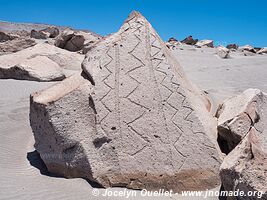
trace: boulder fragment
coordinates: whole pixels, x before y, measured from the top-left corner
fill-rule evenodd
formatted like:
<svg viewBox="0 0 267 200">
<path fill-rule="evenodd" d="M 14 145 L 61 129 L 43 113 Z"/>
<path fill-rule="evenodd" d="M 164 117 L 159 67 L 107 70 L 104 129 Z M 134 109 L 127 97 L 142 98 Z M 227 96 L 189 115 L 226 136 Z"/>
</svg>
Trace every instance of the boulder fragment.
<svg viewBox="0 0 267 200">
<path fill-rule="evenodd" d="M 195 44 L 195 45 L 200 48 L 203 47 L 209 47 L 213 48 L 214 46 L 213 45 L 213 41 L 211 40 L 201 40 L 199 41 Z"/>
<path fill-rule="evenodd" d="M 62 80 L 66 77 L 65 76 L 58 64 L 53 61 L 50 59 L 44 56 L 38 56 L 28 59 L 21 63 L 11 67 L 6 68 L 0 67 L 0 78 L 9 79 L 25 80 L 40 81 L 58 81 Z"/>
<path fill-rule="evenodd" d="M 233 50 L 237 50 L 238 49 L 238 45 L 236 44 L 229 44 L 225 47 L 228 49 Z"/>
<path fill-rule="evenodd" d="M 193 38 L 191 35 L 187 37 L 180 42 L 186 44 L 191 45 L 195 45 L 198 41 L 198 39 L 193 39 Z"/>
<path fill-rule="evenodd" d="M 252 53 L 256 53 L 255 49 L 253 49 L 255 48 L 249 45 L 245 45 L 240 47 L 239 46 L 238 50 L 243 52 L 247 51 Z"/>
<path fill-rule="evenodd" d="M 229 56 L 230 50 L 229 49 L 224 47 L 225 46 L 219 46 L 216 48 L 216 52 L 219 57 L 224 58 L 228 58 Z"/>
<path fill-rule="evenodd" d="M 40 39 L 47 39 L 49 36 L 49 34 L 47 34 L 41 31 L 32 30 L 30 36 L 31 38 Z"/>
<path fill-rule="evenodd" d="M 257 50 L 257 54 L 267 54 L 267 47 L 265 47 L 261 48 L 258 52 Z"/>
<path fill-rule="evenodd" d="M 204 94 L 188 80 L 179 64 L 164 43 L 143 16 L 136 12 L 132 12 L 121 27 L 118 32 L 104 39 L 88 52 L 82 65 L 87 83 L 91 82 L 94 87 L 83 86 L 78 83 L 72 84 L 71 79 L 67 79 L 54 88 L 31 96 L 31 123 L 36 141 L 35 146 L 51 172 L 59 173 L 67 177 L 81 177 L 89 179 L 105 187 L 113 187 L 118 186 L 137 189 L 157 190 L 161 188 L 178 192 L 184 190 L 202 190 L 217 187 L 220 183 L 218 171 L 221 163 L 221 153 L 217 143 L 216 122 L 206 106 L 209 102 Z M 60 156 L 48 161 L 45 156 L 54 153 Z M 60 89 L 65 87 L 69 85 L 70 89 Z"/>
<path fill-rule="evenodd" d="M 57 37 L 55 42 L 55 46 L 71 51 L 77 51 L 82 50 L 85 46 L 88 50 L 89 46 L 91 46 L 101 38 L 101 37 L 94 34 L 90 32 L 77 31 L 69 30 L 71 29 L 66 29 Z"/>
</svg>

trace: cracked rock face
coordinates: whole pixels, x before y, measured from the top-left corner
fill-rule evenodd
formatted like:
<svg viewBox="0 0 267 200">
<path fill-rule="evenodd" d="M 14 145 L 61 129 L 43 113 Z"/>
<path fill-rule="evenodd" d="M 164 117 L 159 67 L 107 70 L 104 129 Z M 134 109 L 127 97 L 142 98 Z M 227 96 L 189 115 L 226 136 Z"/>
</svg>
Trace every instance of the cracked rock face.
<svg viewBox="0 0 267 200">
<path fill-rule="evenodd" d="M 184 190 L 202 190 L 217 187 L 220 183 L 218 171 L 221 163 L 220 152 L 216 139 L 216 124 L 214 119 L 208 111 L 209 103 L 205 97 L 186 77 L 182 69 L 165 45 L 144 17 L 134 11 L 129 16 L 118 32 L 106 38 L 89 51 L 82 65 L 84 72 L 89 80 L 77 81 L 72 81 L 68 78 L 52 89 L 33 95 L 31 99 L 31 123 L 36 141 L 35 146 L 50 171 L 61 174 L 67 177 L 83 177 L 96 182 L 105 187 L 119 186 L 137 189 L 171 189 L 177 192 Z M 52 153 L 60 155 L 51 159 L 48 155 Z M 93 86 L 89 86 L 90 81 Z M 51 91 L 53 95 L 50 99 Z"/>
<path fill-rule="evenodd" d="M 259 191 L 264 193 L 261 199 L 267 199 L 267 152 L 267 120 L 266 116 L 267 110 L 267 98 L 266 94 L 257 89 L 248 89 L 238 96 L 232 98 L 225 101 L 222 107 L 219 111 L 219 126 L 218 128 L 220 136 L 226 139 L 232 151 L 228 154 L 221 165 L 220 174 L 224 190 L 231 191 L 241 190 L 246 192 L 251 191 Z M 250 198 L 253 199 L 257 199 L 257 196 Z"/>
<path fill-rule="evenodd" d="M 236 96 L 226 100 L 218 110 L 217 112 L 218 118 L 218 131 L 220 139 L 226 141 L 228 152 L 232 150 L 246 135 L 249 131 L 252 126 L 260 130 L 263 128 L 264 120 L 260 120 L 261 116 L 265 115 L 263 109 L 265 106 L 266 97 L 264 93 L 257 89 L 249 89 L 245 91 L 240 95 Z"/>
<path fill-rule="evenodd" d="M 219 57 L 224 58 L 228 58 L 229 56 L 230 50 L 227 48 L 223 46 L 219 46 L 216 48 L 216 52 Z"/>
</svg>

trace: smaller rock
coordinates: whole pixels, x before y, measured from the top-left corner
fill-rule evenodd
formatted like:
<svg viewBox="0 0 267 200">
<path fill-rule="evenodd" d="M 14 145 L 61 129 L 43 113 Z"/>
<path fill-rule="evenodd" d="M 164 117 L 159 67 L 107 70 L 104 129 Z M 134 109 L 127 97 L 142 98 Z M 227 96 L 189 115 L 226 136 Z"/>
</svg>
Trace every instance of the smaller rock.
<svg viewBox="0 0 267 200">
<path fill-rule="evenodd" d="M 172 37 L 170 38 L 169 38 L 167 42 L 173 43 L 171 42 L 177 42 L 178 40 L 173 37 Z"/>
<path fill-rule="evenodd" d="M 236 44 L 229 44 L 225 47 L 228 49 L 233 50 L 237 50 L 238 49 L 238 45 Z"/>
<path fill-rule="evenodd" d="M 228 58 L 229 56 L 230 50 L 229 49 L 224 47 L 225 46 L 219 46 L 216 48 L 216 52 L 219 57 L 224 58 Z"/>
<path fill-rule="evenodd" d="M 257 55 L 253 52 L 247 50 L 243 50 L 243 54 L 246 56 L 254 56 Z"/>
<path fill-rule="evenodd" d="M 31 32 L 30 38 L 31 36 L 31 38 L 40 39 L 45 39 L 49 38 L 49 34 L 41 31 L 37 31 L 33 29 Z"/>
<path fill-rule="evenodd" d="M 213 48 L 214 46 L 213 45 L 213 41 L 211 40 L 202 40 L 198 41 L 195 45 L 200 48 L 202 47 L 206 47 L 204 46 L 209 47 Z"/>
<path fill-rule="evenodd" d="M 267 54 L 267 47 L 265 47 L 261 48 L 258 52 L 257 50 L 257 54 Z"/>
<path fill-rule="evenodd" d="M 187 37 L 180 42 L 186 44 L 191 45 L 195 45 L 198 41 L 198 39 L 193 39 L 193 38 L 191 35 Z"/>
</svg>

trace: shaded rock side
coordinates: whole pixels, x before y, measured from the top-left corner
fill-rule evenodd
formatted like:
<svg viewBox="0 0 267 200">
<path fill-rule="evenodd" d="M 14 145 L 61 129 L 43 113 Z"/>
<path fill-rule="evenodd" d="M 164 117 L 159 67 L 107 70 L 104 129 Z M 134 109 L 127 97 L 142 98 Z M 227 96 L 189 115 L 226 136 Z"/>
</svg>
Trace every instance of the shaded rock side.
<svg viewBox="0 0 267 200">
<path fill-rule="evenodd" d="M 31 95 L 30 100 L 30 123 L 34 134 L 35 142 L 35 147 L 40 154 L 41 158 L 45 163 L 49 171 L 69 178 L 74 177 L 80 177 L 92 180 L 92 175 L 90 163 L 90 159 L 95 157 L 96 153 L 87 151 L 94 149 L 92 139 L 95 127 L 94 107 L 90 99 L 90 89 L 91 85 L 89 81 L 85 80 L 80 74 L 76 74 L 43 91 L 37 92 Z"/>
<path fill-rule="evenodd" d="M 88 52 L 82 66 L 94 86 L 92 96 L 96 110 L 96 129 L 94 142 L 96 145 L 98 157 L 97 165 L 92 166 L 93 179 L 105 187 L 116 186 L 123 186 L 136 189 L 144 188 L 151 189 L 157 189 L 161 188 L 172 189 L 176 191 L 212 188 L 219 184 L 218 171 L 221 161 L 219 155 L 214 120 L 206 107 L 205 103 L 209 104 L 202 93 L 188 81 L 182 69 L 171 53 L 147 21 L 139 13 L 133 12 L 124 23 L 118 32 L 108 37 L 94 48 Z"/>
<path fill-rule="evenodd" d="M 228 154 L 221 165 L 220 174 L 224 190 L 229 191 L 243 191 L 246 196 L 228 197 L 228 199 L 254 200 L 258 199 L 267 200 L 267 184 L 266 186 L 267 178 L 267 150 L 266 146 L 267 142 L 267 134 L 266 129 L 262 132 L 258 131 L 253 126 L 242 140 L 235 148 L 235 149 Z M 250 195 L 254 193 L 256 195 Z"/>
</svg>

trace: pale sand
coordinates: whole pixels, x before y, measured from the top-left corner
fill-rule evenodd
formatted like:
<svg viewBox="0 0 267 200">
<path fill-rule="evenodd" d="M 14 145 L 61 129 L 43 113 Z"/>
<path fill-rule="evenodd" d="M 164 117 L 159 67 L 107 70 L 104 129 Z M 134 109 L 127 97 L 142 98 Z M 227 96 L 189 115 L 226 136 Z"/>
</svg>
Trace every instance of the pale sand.
<svg viewBox="0 0 267 200">
<path fill-rule="evenodd" d="M 83 179 L 69 179 L 53 177 L 41 174 L 39 169 L 34 166 L 41 163 L 35 156 L 33 147 L 34 141 L 29 122 L 29 95 L 33 92 L 45 88 L 55 83 L 41 83 L 28 81 L 6 80 L 0 80 L 0 178 L 0 199 L 91 199 L 126 199 L 125 197 L 118 198 L 95 197 L 91 194 L 93 189 L 91 185 Z M 215 56 L 215 49 L 203 49 L 191 50 L 184 46 L 184 50 L 178 50 L 174 51 L 180 63 L 184 68 L 190 79 L 202 89 L 208 91 L 215 99 L 217 103 L 230 96 L 239 93 L 245 89 L 252 87 L 267 91 L 267 56 L 259 56 L 250 57 L 240 56 L 235 52 L 234 58 L 224 60 Z M 200 197 L 190 198 L 178 196 L 162 198 L 163 197 L 140 197 L 140 191 L 138 197 L 132 197 L 127 199 L 202 199 Z M 122 189 L 114 188 L 113 191 Z M 101 189 L 101 195 L 105 190 Z M 208 199 L 218 199 L 214 197 Z"/>
</svg>

